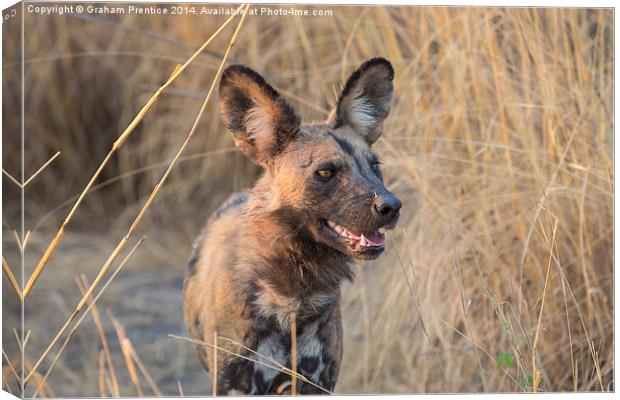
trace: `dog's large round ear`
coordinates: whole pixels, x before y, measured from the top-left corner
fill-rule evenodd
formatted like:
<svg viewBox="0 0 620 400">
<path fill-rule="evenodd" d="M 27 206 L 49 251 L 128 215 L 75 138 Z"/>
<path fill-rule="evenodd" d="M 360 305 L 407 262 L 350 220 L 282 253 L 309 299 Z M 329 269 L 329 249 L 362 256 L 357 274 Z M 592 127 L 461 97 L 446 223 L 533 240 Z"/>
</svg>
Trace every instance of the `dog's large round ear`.
<svg viewBox="0 0 620 400">
<path fill-rule="evenodd" d="M 266 82 L 263 77 L 251 69 L 241 65 L 232 65 L 223 72 L 219 88 L 219 101 L 220 115 L 228 129 L 232 132 L 236 146 L 257 164 L 264 164 L 277 155 L 297 136 L 301 122 L 299 117 L 292 108 L 277 91 Z"/>
<path fill-rule="evenodd" d="M 383 132 L 383 122 L 389 113 L 392 99 L 394 71 L 392 65 L 386 58 L 377 57 L 366 61 L 349 77 L 339 97 L 337 104 L 332 110 L 326 122 L 335 128 L 344 125 L 348 125 L 361 135 L 370 144 L 374 143 Z"/>
</svg>

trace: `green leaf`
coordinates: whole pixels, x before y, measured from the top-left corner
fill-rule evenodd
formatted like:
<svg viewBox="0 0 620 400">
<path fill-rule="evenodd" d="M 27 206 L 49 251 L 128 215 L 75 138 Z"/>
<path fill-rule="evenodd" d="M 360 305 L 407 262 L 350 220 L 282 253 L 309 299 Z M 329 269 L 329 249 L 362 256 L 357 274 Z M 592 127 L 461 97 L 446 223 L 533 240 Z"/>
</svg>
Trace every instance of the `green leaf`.
<svg viewBox="0 0 620 400">
<path fill-rule="evenodd" d="M 498 362 L 498 369 L 504 371 L 506 371 L 512 367 L 514 360 L 514 354 L 511 352 L 505 352 L 503 351 L 499 353 Z"/>
</svg>

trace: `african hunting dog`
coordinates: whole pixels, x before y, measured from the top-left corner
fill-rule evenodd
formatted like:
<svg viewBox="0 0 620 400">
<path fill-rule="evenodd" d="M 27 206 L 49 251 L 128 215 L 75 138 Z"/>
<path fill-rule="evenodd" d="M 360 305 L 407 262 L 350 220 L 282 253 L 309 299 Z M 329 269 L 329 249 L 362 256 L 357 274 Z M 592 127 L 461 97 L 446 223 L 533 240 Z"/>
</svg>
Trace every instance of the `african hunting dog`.
<svg viewBox="0 0 620 400">
<path fill-rule="evenodd" d="M 322 393 L 334 390 L 342 356 L 342 329 L 340 303 L 340 284 L 353 276 L 350 266 L 355 259 L 376 259 L 384 250 L 385 230 L 395 228 L 402 202 L 383 185 L 379 159 L 369 147 L 382 135 L 383 122 L 390 111 L 394 72 L 390 62 L 382 58 L 374 58 L 362 64 L 348 79 L 336 105 L 325 122 L 305 124 L 281 95 L 257 73 L 242 65 L 229 66 L 223 74 L 219 88 L 221 117 L 232 133 L 237 149 L 267 170 L 252 189 L 235 194 L 213 214 L 196 243 L 184 284 L 184 316 L 191 336 L 197 341 L 212 343 L 216 330 L 220 349 L 217 353 L 217 394 L 275 394 L 290 390 L 290 375 L 279 371 L 278 363 L 291 369 L 291 312 L 295 312 L 298 372 L 315 384 L 298 381 L 297 393 Z M 196 344 L 200 359 L 207 370 L 213 368 L 214 350 L 208 345 Z"/>
</svg>

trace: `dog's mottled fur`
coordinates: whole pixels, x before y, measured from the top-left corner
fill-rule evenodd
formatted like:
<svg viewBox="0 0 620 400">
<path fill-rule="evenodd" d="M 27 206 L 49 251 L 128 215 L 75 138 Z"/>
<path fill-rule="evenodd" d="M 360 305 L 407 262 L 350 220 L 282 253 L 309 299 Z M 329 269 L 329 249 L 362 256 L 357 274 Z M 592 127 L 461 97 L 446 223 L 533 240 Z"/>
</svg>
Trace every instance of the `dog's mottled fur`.
<svg viewBox="0 0 620 400">
<path fill-rule="evenodd" d="M 340 284 L 353 278 L 350 266 L 354 259 L 374 259 L 384 251 L 382 228 L 394 228 L 399 216 L 400 201 L 384 187 L 377 157 L 369 148 L 383 132 L 383 121 L 388 116 L 392 96 L 394 71 L 390 63 L 381 57 L 365 62 L 351 75 L 327 121 L 304 125 L 293 109 L 259 74 L 244 66 L 229 66 L 223 74 L 219 88 L 221 115 L 239 150 L 267 170 L 251 190 L 235 194 L 213 214 L 196 243 L 184 284 L 184 315 L 191 336 L 198 341 L 212 343 L 215 330 L 219 336 L 217 362 L 217 394 L 279 394 L 290 379 L 276 364 L 248 350 L 252 350 L 291 368 L 291 311 L 296 314 L 298 371 L 317 386 L 298 381 L 297 393 L 325 393 L 318 386 L 332 392 L 336 384 L 342 355 L 342 330 L 340 304 Z M 200 343 L 196 349 L 206 370 L 213 368 L 213 348 Z M 357 238 L 345 237 L 338 233 L 343 227 Z M 243 355 L 245 359 L 225 350 Z"/>
</svg>

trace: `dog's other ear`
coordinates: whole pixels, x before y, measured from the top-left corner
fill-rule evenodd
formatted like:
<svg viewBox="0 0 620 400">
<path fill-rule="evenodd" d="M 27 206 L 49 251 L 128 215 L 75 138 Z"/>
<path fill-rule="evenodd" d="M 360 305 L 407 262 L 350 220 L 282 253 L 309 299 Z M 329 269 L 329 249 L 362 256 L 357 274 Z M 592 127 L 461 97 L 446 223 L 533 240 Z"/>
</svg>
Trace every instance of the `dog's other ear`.
<svg viewBox="0 0 620 400">
<path fill-rule="evenodd" d="M 326 122 L 336 128 L 343 125 L 348 125 L 362 136 L 368 144 L 372 144 L 379 138 L 383 131 L 383 122 L 389 113 L 392 100 L 394 71 L 390 62 L 384 58 L 373 58 L 363 63 L 348 79 L 340 96 L 337 104 L 331 112 Z"/>
<path fill-rule="evenodd" d="M 263 164 L 267 162 L 283 150 L 297 135 L 301 121 L 291 106 L 258 73 L 242 65 L 232 65 L 227 68 L 222 75 L 219 90 L 219 105 L 221 117 L 228 129 L 232 132 L 236 146 L 257 164 Z"/>
</svg>

